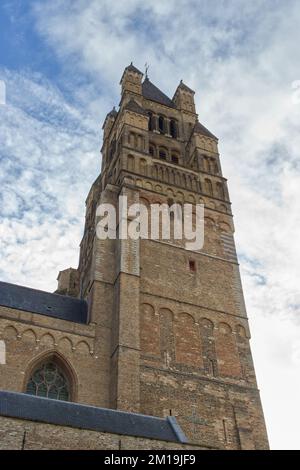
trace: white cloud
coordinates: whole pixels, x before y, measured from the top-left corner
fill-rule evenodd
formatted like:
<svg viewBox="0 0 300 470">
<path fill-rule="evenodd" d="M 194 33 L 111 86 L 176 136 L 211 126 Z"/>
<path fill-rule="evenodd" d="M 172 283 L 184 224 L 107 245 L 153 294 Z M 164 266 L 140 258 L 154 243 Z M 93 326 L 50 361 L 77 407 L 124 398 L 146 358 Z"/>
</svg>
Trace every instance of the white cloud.
<svg viewBox="0 0 300 470">
<path fill-rule="evenodd" d="M 55 290 L 58 270 L 70 265 L 78 265 L 78 247 L 84 223 L 84 203 L 88 189 L 100 167 L 98 125 L 84 110 L 71 106 L 57 89 L 40 76 L 19 74 L 2 70 L 8 89 L 7 104 L 0 109 L 1 128 L 0 132 L 1 150 L 0 192 L 1 206 L 1 279 L 49 290 Z"/>
<path fill-rule="evenodd" d="M 142 69 L 145 62 L 150 63 L 150 78 L 171 96 L 181 78 L 197 91 L 196 99 L 200 120 L 220 137 L 220 150 L 224 174 L 228 179 L 233 208 L 247 304 L 253 331 L 253 349 L 272 448 L 300 448 L 298 425 L 300 414 L 298 404 L 299 391 L 297 349 L 300 325 L 298 320 L 300 300 L 298 285 L 300 260 L 298 241 L 300 237 L 299 132 L 300 104 L 294 99 L 292 83 L 300 78 L 297 60 L 300 37 L 300 10 L 298 1 L 200 1 L 186 0 L 145 3 L 134 0 L 126 1 L 88 0 L 35 2 L 34 14 L 37 30 L 64 65 L 66 77 L 74 73 L 88 77 L 89 85 L 76 86 L 72 94 L 77 104 L 70 106 L 60 91 L 38 76 L 23 78 L 8 73 L 8 107 L 5 112 L 6 125 L 0 136 L 10 153 L 10 160 L 5 159 L 0 172 L 5 188 L 5 221 L 2 227 L 5 240 L 3 270 L 12 282 L 28 283 L 37 287 L 54 286 L 53 280 L 57 270 L 75 262 L 83 212 L 83 203 L 89 184 L 98 173 L 98 125 L 107 111 L 118 102 L 118 82 L 123 68 L 132 61 Z M 16 168 L 20 172 L 16 189 L 14 172 L 7 180 L 3 177 Z M 13 92 L 13 103 L 9 104 L 10 80 L 19 92 Z M 27 209 L 20 221 L 11 218 L 22 211 L 22 205 Z M 16 231 L 20 234 L 24 244 L 16 247 Z M 50 218 L 43 212 L 44 206 L 50 210 Z M 70 237 L 70 228 L 76 235 Z"/>
</svg>

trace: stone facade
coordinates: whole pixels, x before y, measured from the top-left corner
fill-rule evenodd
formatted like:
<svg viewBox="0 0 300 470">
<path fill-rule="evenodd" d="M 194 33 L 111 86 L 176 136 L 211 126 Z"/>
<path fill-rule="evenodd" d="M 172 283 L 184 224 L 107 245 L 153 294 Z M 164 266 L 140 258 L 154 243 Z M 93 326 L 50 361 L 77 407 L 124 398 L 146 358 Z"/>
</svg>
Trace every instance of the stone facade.
<svg viewBox="0 0 300 470">
<path fill-rule="evenodd" d="M 4 418 L 0 418 L 0 450 L 125 450 L 186 450 L 190 451 L 197 450 L 206 450 L 205 447 L 189 444 L 182 444 L 158 440 L 127 436 L 103 432 L 103 433 L 69 427 L 38 423 L 18 419 Z"/>
<path fill-rule="evenodd" d="M 86 219 L 78 270 L 70 269 L 60 273 L 57 293 L 85 299 L 88 305 L 88 323 L 81 324 L 0 306 L 0 337 L 5 339 L 7 347 L 7 366 L 1 366 L 0 388 L 15 391 L 25 391 L 28 378 L 38 363 L 48 356 L 59 361 L 69 375 L 72 386 L 71 399 L 77 402 L 157 416 L 175 416 L 190 442 L 200 446 L 230 449 L 267 449 L 268 442 L 249 344 L 250 336 L 233 236 L 234 228 L 226 178 L 222 175 L 217 138 L 199 122 L 195 109 L 194 92 L 181 81 L 171 101 L 146 78 L 143 82 L 141 72 L 131 65 L 125 69 L 121 80 L 122 94 L 119 111 L 113 110 L 107 116 L 103 126 L 102 171 L 92 186 L 86 201 Z M 128 203 L 141 202 L 148 206 L 152 203 L 203 203 L 205 207 L 205 244 L 200 251 L 186 251 L 183 240 L 99 240 L 96 236 L 97 217 L 96 208 L 100 202 L 111 202 L 117 209 L 119 195 L 127 196 Z M 110 448 L 119 440 L 116 436 L 105 444 Z M 60 440 L 62 449 L 67 445 Z M 41 441 L 42 448 L 48 447 Z"/>
</svg>

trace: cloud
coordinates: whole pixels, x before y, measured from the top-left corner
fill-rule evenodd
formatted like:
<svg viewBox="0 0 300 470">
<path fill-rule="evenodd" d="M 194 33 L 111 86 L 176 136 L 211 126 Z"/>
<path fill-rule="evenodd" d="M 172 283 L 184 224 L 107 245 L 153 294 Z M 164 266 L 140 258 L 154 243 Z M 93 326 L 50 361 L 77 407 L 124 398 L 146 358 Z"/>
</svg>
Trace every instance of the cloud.
<svg viewBox="0 0 300 470">
<path fill-rule="evenodd" d="M 224 175 L 228 178 L 236 228 L 236 237 L 249 316 L 252 321 L 253 349 L 272 447 L 300 447 L 297 431 L 300 416 L 297 412 L 299 391 L 297 354 L 299 331 L 299 313 L 300 297 L 298 285 L 300 260 L 298 241 L 300 237 L 299 132 L 300 104 L 295 98 L 296 89 L 291 84 L 300 79 L 297 60 L 300 37 L 300 9 L 297 1 L 262 0 L 258 1 L 186 0 L 145 3 L 137 0 L 119 1 L 97 0 L 47 1 L 32 2 L 31 18 L 43 42 L 53 50 L 61 64 L 62 72 L 55 85 L 41 75 L 6 72 L 8 106 L 0 109 L 5 125 L 0 132 L 0 138 L 5 144 L 2 151 L 0 175 L 4 201 L 2 207 L 4 222 L 1 229 L 4 239 L 2 275 L 14 282 L 27 283 L 37 287 L 52 287 L 57 270 L 75 263 L 83 220 L 83 203 L 90 184 L 99 171 L 100 124 L 106 112 L 119 102 L 118 84 L 123 68 L 132 61 L 142 70 L 146 61 L 150 64 L 150 78 L 171 96 L 181 78 L 197 92 L 196 99 L 200 120 L 220 138 L 220 152 Z"/>
<path fill-rule="evenodd" d="M 1 163 L 0 179 L 1 245 L 1 279 L 47 289 L 55 289 L 58 269 L 66 268 L 66 264 L 77 265 L 79 243 L 84 221 L 84 203 L 88 189 L 100 168 L 99 145 L 99 130 L 97 124 L 85 111 L 68 103 L 59 90 L 40 76 L 11 72 L 2 70 L 8 92 L 6 105 L 0 107 L 1 128 L 0 133 L 1 149 L 0 153 Z"/>
</svg>

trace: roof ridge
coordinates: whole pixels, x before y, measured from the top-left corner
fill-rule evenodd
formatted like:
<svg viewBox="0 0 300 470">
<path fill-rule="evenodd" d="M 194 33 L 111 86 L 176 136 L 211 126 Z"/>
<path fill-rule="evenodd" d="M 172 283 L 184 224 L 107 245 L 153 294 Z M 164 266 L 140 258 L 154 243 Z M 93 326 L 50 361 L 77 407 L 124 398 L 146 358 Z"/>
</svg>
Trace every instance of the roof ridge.
<svg viewBox="0 0 300 470">
<path fill-rule="evenodd" d="M 197 120 L 194 127 L 193 132 L 194 133 L 198 133 L 204 135 L 205 135 L 216 140 L 218 140 L 218 138 L 213 134 L 202 124 Z"/>
<path fill-rule="evenodd" d="M 155 85 L 152 83 L 148 77 L 147 76 L 142 84 L 142 93 L 144 97 L 144 98 L 157 102 L 166 106 L 174 108 L 175 106 L 174 102 L 163 92 Z"/>
</svg>

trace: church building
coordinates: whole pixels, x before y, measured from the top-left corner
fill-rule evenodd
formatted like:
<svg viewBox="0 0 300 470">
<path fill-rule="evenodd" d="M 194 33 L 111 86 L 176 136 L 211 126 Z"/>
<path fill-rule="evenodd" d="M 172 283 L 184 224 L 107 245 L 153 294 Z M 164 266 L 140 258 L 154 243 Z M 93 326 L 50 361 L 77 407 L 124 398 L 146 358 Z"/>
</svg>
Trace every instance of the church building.
<svg viewBox="0 0 300 470">
<path fill-rule="evenodd" d="M 69 268 L 59 273 L 57 290 L 54 294 L 0 281 L 0 343 L 4 360 L 0 361 L 0 449 L 268 449 L 268 438 L 249 343 L 250 335 L 234 241 L 234 226 L 226 178 L 222 174 L 217 137 L 200 122 L 195 107 L 194 92 L 181 80 L 171 100 L 131 63 L 121 77 L 121 98 L 118 109 L 114 108 L 107 114 L 103 126 L 102 165 L 101 172 L 92 185 L 86 200 L 86 216 L 77 269 Z M 97 235 L 98 205 L 109 202 L 118 212 L 120 196 L 127 196 L 128 204 L 141 203 L 148 207 L 152 204 L 204 204 L 204 246 L 199 250 L 187 250 L 183 239 L 167 239 L 100 239 Z"/>
</svg>

